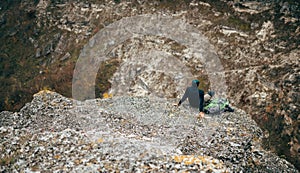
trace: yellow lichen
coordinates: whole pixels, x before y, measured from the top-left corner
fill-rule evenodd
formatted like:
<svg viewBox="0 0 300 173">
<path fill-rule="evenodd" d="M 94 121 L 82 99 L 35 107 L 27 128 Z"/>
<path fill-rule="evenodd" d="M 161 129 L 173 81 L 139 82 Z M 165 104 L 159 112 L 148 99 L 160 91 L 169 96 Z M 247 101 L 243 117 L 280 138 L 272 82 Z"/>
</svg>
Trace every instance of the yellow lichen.
<svg viewBox="0 0 300 173">
<path fill-rule="evenodd" d="M 104 142 L 103 138 L 99 138 L 97 141 L 97 143 L 101 143 Z"/>
<path fill-rule="evenodd" d="M 103 95 L 104 100 L 105 99 L 110 98 L 112 98 L 113 95 L 105 92 Z"/>
</svg>

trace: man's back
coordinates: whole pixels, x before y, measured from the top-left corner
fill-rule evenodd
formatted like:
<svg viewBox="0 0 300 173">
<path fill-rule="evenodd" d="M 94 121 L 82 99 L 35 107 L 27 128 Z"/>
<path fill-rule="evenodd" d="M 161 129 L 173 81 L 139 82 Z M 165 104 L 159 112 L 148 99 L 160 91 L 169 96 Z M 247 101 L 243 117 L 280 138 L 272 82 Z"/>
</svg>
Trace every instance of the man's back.
<svg viewBox="0 0 300 173">
<path fill-rule="evenodd" d="M 200 108 L 198 109 L 202 112 L 203 111 L 204 93 L 203 91 L 198 89 L 199 82 L 198 80 L 194 80 L 192 83 L 192 86 L 187 88 L 182 98 L 179 103 L 179 105 L 183 102 L 188 98 L 189 102 L 191 106 L 191 107 Z"/>
</svg>

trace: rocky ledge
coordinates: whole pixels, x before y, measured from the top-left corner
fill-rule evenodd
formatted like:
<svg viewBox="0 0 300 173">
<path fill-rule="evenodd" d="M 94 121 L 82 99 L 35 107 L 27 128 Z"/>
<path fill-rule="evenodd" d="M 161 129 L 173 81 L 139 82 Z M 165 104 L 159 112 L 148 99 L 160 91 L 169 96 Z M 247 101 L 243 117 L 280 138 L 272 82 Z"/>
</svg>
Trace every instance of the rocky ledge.
<svg viewBox="0 0 300 173">
<path fill-rule="evenodd" d="M 151 97 L 138 97 L 124 96 L 101 99 L 89 100 L 82 102 L 66 98 L 57 93 L 48 91 L 42 91 L 34 95 L 32 103 L 28 103 L 18 112 L 0 112 L 0 134 L 1 172 L 142 172 L 182 172 L 186 171 L 197 172 L 298 172 L 293 165 L 269 151 L 262 149 L 261 142 L 264 134 L 254 121 L 243 111 L 238 109 L 233 113 L 221 113 L 217 115 L 208 115 L 202 120 L 196 118 L 197 111 L 190 109 L 187 104 L 177 108 L 173 106 L 173 100 Z"/>
</svg>

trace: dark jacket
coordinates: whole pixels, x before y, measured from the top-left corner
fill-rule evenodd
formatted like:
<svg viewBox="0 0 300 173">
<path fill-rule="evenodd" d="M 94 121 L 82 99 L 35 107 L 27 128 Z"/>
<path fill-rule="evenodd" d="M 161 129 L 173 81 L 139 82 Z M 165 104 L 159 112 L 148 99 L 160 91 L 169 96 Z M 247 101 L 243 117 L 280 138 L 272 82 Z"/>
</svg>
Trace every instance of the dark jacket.
<svg viewBox="0 0 300 173">
<path fill-rule="evenodd" d="M 178 105 L 179 105 L 185 101 L 188 97 L 189 102 L 191 107 L 198 108 L 200 112 L 203 112 L 204 95 L 204 91 L 198 89 L 197 83 L 193 82 L 192 81 L 192 86 L 187 88 L 181 100 L 180 100 Z"/>
</svg>

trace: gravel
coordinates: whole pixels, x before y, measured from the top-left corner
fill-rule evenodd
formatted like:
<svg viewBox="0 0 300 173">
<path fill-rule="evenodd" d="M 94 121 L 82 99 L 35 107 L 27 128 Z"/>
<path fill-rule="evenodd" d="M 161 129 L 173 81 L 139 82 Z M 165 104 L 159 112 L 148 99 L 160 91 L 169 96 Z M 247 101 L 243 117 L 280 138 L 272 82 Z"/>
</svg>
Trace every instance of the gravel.
<svg viewBox="0 0 300 173">
<path fill-rule="evenodd" d="M 208 115 L 203 119 L 197 119 L 197 110 L 192 109 L 185 105 L 177 108 L 173 106 L 174 100 L 170 100 L 152 97 L 133 97 L 127 96 L 90 100 L 82 102 L 66 98 L 54 92 L 42 91 L 34 95 L 33 101 L 27 104 L 18 112 L 0 112 L 0 139 L 1 172 L 187 172 L 298 172 L 290 163 L 269 151 L 264 150 L 261 146 L 261 141 L 263 137 L 263 132 L 245 112 L 236 108 L 234 113 L 223 113 L 216 115 Z"/>
</svg>

